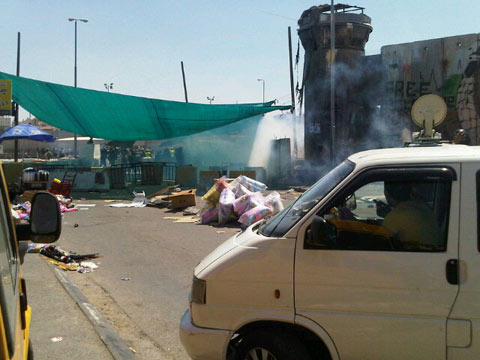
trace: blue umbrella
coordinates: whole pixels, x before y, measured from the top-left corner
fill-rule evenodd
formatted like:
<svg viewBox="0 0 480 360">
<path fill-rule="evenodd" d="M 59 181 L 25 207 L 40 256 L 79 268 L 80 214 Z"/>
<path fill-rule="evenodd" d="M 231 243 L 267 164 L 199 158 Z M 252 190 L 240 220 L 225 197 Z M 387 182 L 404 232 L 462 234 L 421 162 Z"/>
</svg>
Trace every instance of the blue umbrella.
<svg viewBox="0 0 480 360">
<path fill-rule="evenodd" d="M 0 143 L 5 140 L 13 140 L 24 139 L 37 141 L 50 142 L 55 142 L 55 137 L 43 131 L 32 125 L 28 124 L 19 124 L 21 125 L 14 126 L 6 130 L 0 134 Z"/>
</svg>

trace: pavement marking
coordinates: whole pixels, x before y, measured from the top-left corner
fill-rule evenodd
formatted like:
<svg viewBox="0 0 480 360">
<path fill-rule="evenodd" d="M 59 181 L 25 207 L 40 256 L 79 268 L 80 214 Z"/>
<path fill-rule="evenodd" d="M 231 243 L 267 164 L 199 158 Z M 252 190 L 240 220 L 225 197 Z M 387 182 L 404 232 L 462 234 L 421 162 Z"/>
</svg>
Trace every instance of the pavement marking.
<svg viewBox="0 0 480 360">
<path fill-rule="evenodd" d="M 136 357 L 118 334 L 113 327 L 93 305 L 88 300 L 79 289 L 65 273 L 57 268 L 53 268 L 54 272 L 57 278 L 62 285 L 93 325 L 96 331 L 108 349 L 115 360 L 135 360 Z"/>
</svg>

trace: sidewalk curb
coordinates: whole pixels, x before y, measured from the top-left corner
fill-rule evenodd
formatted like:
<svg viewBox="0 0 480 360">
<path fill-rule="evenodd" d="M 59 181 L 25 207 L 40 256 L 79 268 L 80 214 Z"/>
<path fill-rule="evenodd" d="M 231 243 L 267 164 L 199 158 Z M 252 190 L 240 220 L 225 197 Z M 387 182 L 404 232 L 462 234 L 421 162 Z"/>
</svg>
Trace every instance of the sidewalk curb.
<svg viewBox="0 0 480 360">
<path fill-rule="evenodd" d="M 103 316 L 89 301 L 65 273 L 57 268 L 52 268 L 58 280 L 90 321 L 103 342 L 106 346 L 115 360 L 135 360 L 136 357 L 111 325 Z"/>
</svg>

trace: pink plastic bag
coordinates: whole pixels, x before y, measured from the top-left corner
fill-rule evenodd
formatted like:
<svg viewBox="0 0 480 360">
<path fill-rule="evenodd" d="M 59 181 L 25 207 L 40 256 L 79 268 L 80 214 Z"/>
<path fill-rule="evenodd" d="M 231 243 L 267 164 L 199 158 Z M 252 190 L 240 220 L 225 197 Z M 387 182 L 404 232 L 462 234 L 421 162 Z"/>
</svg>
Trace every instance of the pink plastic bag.
<svg viewBox="0 0 480 360">
<path fill-rule="evenodd" d="M 275 191 L 273 191 L 273 192 L 266 196 L 265 199 L 265 205 L 269 207 L 272 211 L 273 215 L 283 210 L 284 207 L 279 193 Z"/>
<path fill-rule="evenodd" d="M 264 205 L 259 205 L 247 211 L 242 215 L 238 221 L 244 225 L 249 226 L 269 215 L 273 213 L 272 212 L 270 208 Z"/>
<path fill-rule="evenodd" d="M 233 209 L 236 215 L 240 216 L 245 212 L 259 205 L 263 205 L 264 200 L 262 195 L 259 193 L 249 193 L 251 194 L 246 194 L 237 199 L 233 202 Z"/>
<path fill-rule="evenodd" d="M 223 225 L 228 222 L 232 218 L 230 216 L 233 212 L 233 203 L 235 200 L 235 194 L 229 188 L 225 188 L 221 193 L 218 206 L 218 218 L 219 224 Z"/>
<path fill-rule="evenodd" d="M 216 206 L 212 204 L 208 204 L 210 205 L 204 209 L 201 219 L 201 223 L 203 224 L 207 224 L 209 223 L 218 221 L 218 210 Z"/>
</svg>

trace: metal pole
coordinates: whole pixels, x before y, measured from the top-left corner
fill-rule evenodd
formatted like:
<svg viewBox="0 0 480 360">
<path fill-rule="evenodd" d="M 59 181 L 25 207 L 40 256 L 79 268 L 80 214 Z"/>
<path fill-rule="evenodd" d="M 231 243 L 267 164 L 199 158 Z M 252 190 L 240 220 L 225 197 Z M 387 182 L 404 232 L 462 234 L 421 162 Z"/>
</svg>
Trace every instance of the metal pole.
<svg viewBox="0 0 480 360">
<path fill-rule="evenodd" d="M 335 68 L 335 15 L 334 0 L 331 0 L 330 29 L 330 37 L 331 46 L 330 53 L 330 104 L 331 142 L 330 154 L 332 167 L 335 163 L 335 146 L 336 148 L 335 139 L 336 136 L 335 131 Z"/>
<path fill-rule="evenodd" d="M 17 61 L 16 76 L 20 76 L 20 41 L 21 35 L 19 31 L 17 34 Z M 16 102 L 15 105 L 14 124 L 16 127 L 19 123 L 19 106 Z M 14 145 L 14 161 L 18 163 L 18 147 L 19 145 L 18 140 L 15 140 Z"/>
<path fill-rule="evenodd" d="M 263 90 L 262 91 L 262 100 L 264 104 L 265 102 L 265 80 L 263 80 L 262 83 Z"/>
<path fill-rule="evenodd" d="M 292 102 L 291 112 L 293 116 L 293 138 L 294 154 L 296 160 L 298 153 L 296 129 L 295 105 L 294 85 L 293 72 L 293 62 L 292 51 L 291 32 L 291 28 L 289 25 L 288 30 L 289 55 L 290 73 L 290 77 L 291 99 L 291 104 Z"/>
<path fill-rule="evenodd" d="M 184 68 L 183 61 L 181 61 L 181 66 L 183 81 L 185 97 L 185 102 L 188 103 L 188 97 L 186 83 Z"/>
<path fill-rule="evenodd" d="M 75 20 L 75 54 L 74 73 L 74 86 L 76 89 L 77 85 L 77 20 Z M 75 132 L 74 137 L 74 157 L 77 158 L 78 156 L 77 138 L 77 134 Z"/>
</svg>

